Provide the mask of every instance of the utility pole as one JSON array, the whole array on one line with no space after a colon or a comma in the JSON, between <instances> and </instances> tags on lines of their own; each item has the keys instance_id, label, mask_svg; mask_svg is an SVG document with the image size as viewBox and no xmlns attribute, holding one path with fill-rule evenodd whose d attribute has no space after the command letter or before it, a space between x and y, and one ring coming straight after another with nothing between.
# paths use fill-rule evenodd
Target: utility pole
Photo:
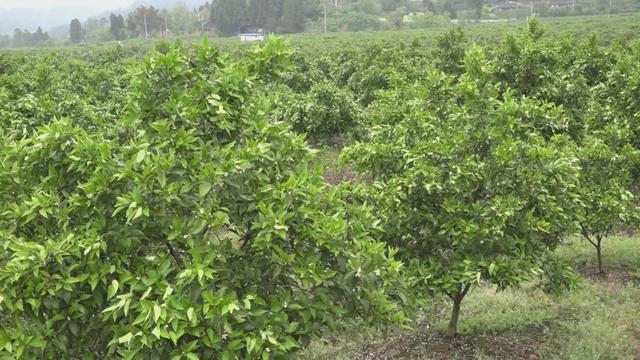
<instances>
[{"instance_id":1,"label":"utility pole","mask_svg":"<svg viewBox=\"0 0 640 360\"><path fill-rule=\"evenodd\" d=\"M609 0L609 6L608 13L608 17L610 17L611 10L612 6L612 0Z\"/></svg>"},{"instance_id":2,"label":"utility pole","mask_svg":"<svg viewBox=\"0 0 640 360\"><path fill-rule=\"evenodd\" d=\"M533 18L533 1L531 0L530 3L530 18Z\"/></svg>"},{"instance_id":3,"label":"utility pole","mask_svg":"<svg viewBox=\"0 0 640 360\"><path fill-rule=\"evenodd\" d=\"M146 11L144 12L143 13L144 26L145 32L145 39L148 39L148 32L146 16Z\"/></svg>"},{"instance_id":4,"label":"utility pole","mask_svg":"<svg viewBox=\"0 0 640 360\"><path fill-rule=\"evenodd\" d=\"M165 15L165 35L168 36L168 25L167 18Z\"/></svg>"},{"instance_id":5,"label":"utility pole","mask_svg":"<svg viewBox=\"0 0 640 360\"><path fill-rule=\"evenodd\" d=\"M323 9L324 25L324 32L326 35L327 31L327 24L326 9L326 5L323 5Z\"/></svg>"}]
</instances>

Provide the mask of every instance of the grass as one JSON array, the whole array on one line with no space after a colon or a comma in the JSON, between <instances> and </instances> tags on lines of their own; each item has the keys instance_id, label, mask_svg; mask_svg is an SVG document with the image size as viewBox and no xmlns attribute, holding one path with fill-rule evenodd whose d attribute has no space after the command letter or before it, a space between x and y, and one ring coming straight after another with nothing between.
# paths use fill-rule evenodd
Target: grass
<instances>
[{"instance_id":1,"label":"grass","mask_svg":"<svg viewBox=\"0 0 640 360\"><path fill-rule=\"evenodd\" d=\"M638 239L624 236L613 236L603 240L603 265L606 272L608 268L611 276L622 271L632 272L636 272L640 273L640 246L638 246ZM597 268L597 263L595 255L595 248L582 238L577 237L571 239L558 251L561 258L571 262L574 267L590 274L594 273Z\"/></svg>"},{"instance_id":2,"label":"grass","mask_svg":"<svg viewBox=\"0 0 640 360\"><path fill-rule=\"evenodd\" d=\"M434 300L414 326L414 332L393 331L388 336L367 329L349 328L344 333L315 342L309 349L299 355L299 359L354 359L358 358L377 359L526 359L577 360L640 359L640 237L614 236L605 240L603 252L606 275L600 276L596 274L595 252L592 246L579 238L570 239L558 252L560 257L570 262L585 278L583 288L557 296L549 295L530 285L499 292L491 286L476 287L463 302L459 338L452 342L442 339L449 314L449 304L442 300Z\"/></svg>"},{"instance_id":3,"label":"grass","mask_svg":"<svg viewBox=\"0 0 640 360\"><path fill-rule=\"evenodd\" d=\"M340 154L340 150L335 147L323 147L317 151L314 161L310 166L317 167L322 171L322 175L325 180L326 181L332 184L337 184L354 180L358 176L352 169L345 165L340 163L339 158Z\"/></svg>"}]
</instances>

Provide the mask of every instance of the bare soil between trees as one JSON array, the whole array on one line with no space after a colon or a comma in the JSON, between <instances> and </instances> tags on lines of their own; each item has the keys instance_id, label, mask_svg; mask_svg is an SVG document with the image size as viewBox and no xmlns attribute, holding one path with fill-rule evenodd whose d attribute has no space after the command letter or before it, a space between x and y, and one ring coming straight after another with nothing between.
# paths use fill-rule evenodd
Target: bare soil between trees
<instances>
[{"instance_id":1,"label":"bare soil between trees","mask_svg":"<svg viewBox=\"0 0 640 360\"><path fill-rule=\"evenodd\" d=\"M357 355L357 359L370 360L405 359L418 359L441 360L457 359L462 360L477 359L476 353L480 352L485 355L501 359L530 360L541 359L537 349L542 345L541 335L533 332L528 336L524 334L476 335L459 335L455 338L449 339L440 332L426 328L421 330L416 334L403 334L366 345Z\"/></svg>"},{"instance_id":2,"label":"bare soil between trees","mask_svg":"<svg viewBox=\"0 0 640 360\"><path fill-rule=\"evenodd\" d=\"M418 324L414 333L398 333L369 343L361 347L356 354L356 359L369 360L412 359L439 360L465 360L478 359L478 354L497 359L530 360L541 359L539 349L543 347L546 324L540 324L524 328L516 331L499 334L477 334L471 335L459 334L454 338L447 338L444 332L433 328L428 324Z\"/></svg>"},{"instance_id":3,"label":"bare soil between trees","mask_svg":"<svg viewBox=\"0 0 640 360\"><path fill-rule=\"evenodd\" d=\"M571 322L575 323L581 320L571 313L564 313L554 319L515 330L492 334L459 334L453 339L446 337L443 329L437 329L427 323L414 324L414 332L405 332L399 331L384 337L375 339L363 345L356 350L354 358L364 360L418 359L431 360L466 360L489 359L522 360L539 360L546 359L545 352L555 344L550 343L549 334L552 328L559 328L561 322ZM602 274L598 273L597 267L587 267L578 270L589 284L607 283L612 289L630 285L636 287L640 286L640 272L632 268L618 267L609 270ZM632 337L636 339L635 359L640 359L640 331L634 333Z\"/></svg>"}]
</instances>

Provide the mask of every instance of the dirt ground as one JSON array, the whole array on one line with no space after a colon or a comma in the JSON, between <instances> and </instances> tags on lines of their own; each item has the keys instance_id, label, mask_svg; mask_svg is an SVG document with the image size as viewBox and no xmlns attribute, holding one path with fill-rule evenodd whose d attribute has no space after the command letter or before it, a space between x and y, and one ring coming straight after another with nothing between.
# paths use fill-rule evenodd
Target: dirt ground
<instances>
[{"instance_id":1,"label":"dirt ground","mask_svg":"<svg viewBox=\"0 0 640 360\"><path fill-rule=\"evenodd\" d=\"M423 325L413 334L403 333L387 337L366 345L361 348L357 355L357 359L368 360L402 359L457 360L477 359L477 354L499 359L526 360L535 360L540 359L537 349L541 348L543 340L542 329L531 328L522 330L516 333L493 335L459 335L453 339L446 338L442 333Z\"/></svg>"}]
</instances>

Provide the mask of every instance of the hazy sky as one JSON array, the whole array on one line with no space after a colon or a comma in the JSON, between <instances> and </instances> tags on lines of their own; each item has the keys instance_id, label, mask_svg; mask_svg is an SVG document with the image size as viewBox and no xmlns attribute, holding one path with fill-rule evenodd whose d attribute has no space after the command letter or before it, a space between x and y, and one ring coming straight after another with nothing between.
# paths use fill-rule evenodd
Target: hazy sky
<instances>
[{"instance_id":1,"label":"hazy sky","mask_svg":"<svg viewBox=\"0 0 640 360\"><path fill-rule=\"evenodd\" d=\"M60 6L75 6L80 5L85 6L90 6L102 9L111 9L131 4L134 0L0 0L0 8L28 8L41 9L54 8Z\"/></svg>"}]
</instances>

